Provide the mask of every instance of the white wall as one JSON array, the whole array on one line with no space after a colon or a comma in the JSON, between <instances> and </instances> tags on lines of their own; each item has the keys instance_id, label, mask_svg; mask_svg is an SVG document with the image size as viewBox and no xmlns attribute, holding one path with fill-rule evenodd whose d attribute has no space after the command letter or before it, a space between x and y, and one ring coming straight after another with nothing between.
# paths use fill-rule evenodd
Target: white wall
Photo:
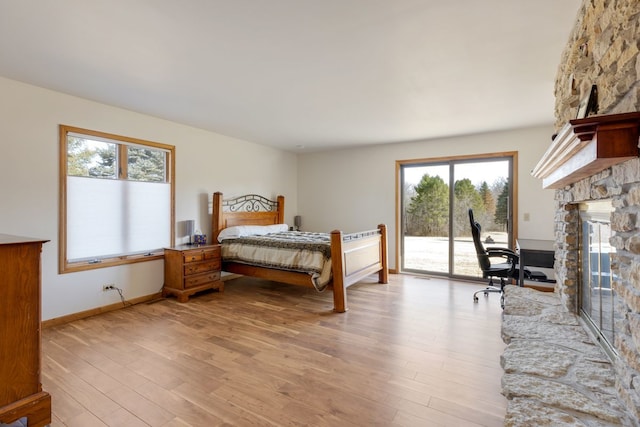
<instances>
[{"instance_id":1,"label":"white wall","mask_svg":"<svg viewBox=\"0 0 640 427\"><path fill-rule=\"evenodd\" d=\"M518 151L518 214L519 226L518 238L554 239L554 190L542 190L541 182L531 176L530 172L550 144L554 127L550 125L517 130L408 143L383 145L315 153L299 154L298 171L298 214L303 216L303 230L326 231L337 229L350 232L374 228L378 223L385 223L389 231L389 249L390 267L395 269L396 243L396 161L490 153ZM523 221L524 213L529 213L529 221Z\"/></svg>"},{"instance_id":2,"label":"white wall","mask_svg":"<svg viewBox=\"0 0 640 427\"><path fill-rule=\"evenodd\" d=\"M196 219L196 226L210 237L210 213L211 193L222 190L226 196L254 193L270 196L283 194L287 201L287 222L292 223L297 204L297 155L129 111L116 108L9 80L0 78L0 146L0 233L42 238L51 240L44 245L42 259L42 279L43 321L119 302L117 292L102 292L102 284L112 283L124 290L127 299L157 293L163 285L163 260L68 274L58 275L58 214L59 210L58 125L63 124L174 145L176 149L176 221Z\"/></svg>"}]
</instances>

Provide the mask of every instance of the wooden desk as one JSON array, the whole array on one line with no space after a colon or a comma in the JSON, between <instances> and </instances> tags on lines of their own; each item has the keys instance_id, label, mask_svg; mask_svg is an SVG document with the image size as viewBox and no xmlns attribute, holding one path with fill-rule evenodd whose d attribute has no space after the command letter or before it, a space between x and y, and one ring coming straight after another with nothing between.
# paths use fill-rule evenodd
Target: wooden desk
<instances>
[{"instance_id":1,"label":"wooden desk","mask_svg":"<svg viewBox=\"0 0 640 427\"><path fill-rule=\"evenodd\" d=\"M519 254L519 286L524 286L524 273L525 267L534 267L549 268L553 269L554 265L555 257L554 241L549 240L523 239L517 239L516 244L516 249Z\"/></svg>"}]
</instances>

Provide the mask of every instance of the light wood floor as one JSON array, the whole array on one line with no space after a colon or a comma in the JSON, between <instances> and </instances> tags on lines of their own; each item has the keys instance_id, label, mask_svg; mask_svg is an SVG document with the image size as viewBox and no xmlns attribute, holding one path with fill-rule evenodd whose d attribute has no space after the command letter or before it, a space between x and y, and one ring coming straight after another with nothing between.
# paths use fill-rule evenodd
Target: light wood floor
<instances>
[{"instance_id":1,"label":"light wood floor","mask_svg":"<svg viewBox=\"0 0 640 427\"><path fill-rule=\"evenodd\" d=\"M348 289L349 312L342 314L331 313L332 295L308 289L245 278L227 282L224 293L211 292L198 295L184 305L170 299L144 304L46 329L42 332L43 352L43 388L53 396L53 426L277 426L502 426L507 401L500 393L501 368L498 361L504 348L500 335L501 312L498 295L493 294L474 305L471 294L482 285L406 275L390 275L390 284L362 283Z\"/></svg>"}]
</instances>

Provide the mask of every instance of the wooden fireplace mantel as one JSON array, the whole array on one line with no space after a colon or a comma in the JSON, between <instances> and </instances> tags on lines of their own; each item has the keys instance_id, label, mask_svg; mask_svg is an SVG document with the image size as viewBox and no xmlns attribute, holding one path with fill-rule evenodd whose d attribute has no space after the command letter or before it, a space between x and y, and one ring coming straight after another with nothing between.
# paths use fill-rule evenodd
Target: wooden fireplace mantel
<instances>
[{"instance_id":1,"label":"wooden fireplace mantel","mask_svg":"<svg viewBox=\"0 0 640 427\"><path fill-rule=\"evenodd\" d=\"M581 119L570 120L560 131L531 173L535 177L543 180L543 188L558 189L595 174L615 164L634 158L639 156L638 146L640 123L640 112L594 116Z\"/></svg>"}]
</instances>

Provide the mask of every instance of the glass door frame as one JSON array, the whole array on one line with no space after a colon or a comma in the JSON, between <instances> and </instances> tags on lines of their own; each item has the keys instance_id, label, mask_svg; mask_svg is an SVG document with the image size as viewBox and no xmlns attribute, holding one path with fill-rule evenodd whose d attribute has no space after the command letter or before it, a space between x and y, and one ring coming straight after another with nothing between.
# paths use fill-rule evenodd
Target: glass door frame
<instances>
[{"instance_id":1,"label":"glass door frame","mask_svg":"<svg viewBox=\"0 0 640 427\"><path fill-rule=\"evenodd\" d=\"M518 233L518 190L518 151L508 152L487 153L472 155L404 160L396 161L396 263L399 273L425 274L453 278L469 279L476 277L453 274L453 267L454 263L453 226L449 220L449 235L448 272L444 273L427 271L405 270L403 261L404 253L404 221L403 216L404 210L403 167L407 166L430 165L449 165L449 185L453 178L455 164L491 161L508 160L510 170L508 210L510 214L508 222L509 248L515 248L515 243ZM453 214L453 197L449 198L449 219ZM450 188L451 195L454 188Z\"/></svg>"}]
</instances>

